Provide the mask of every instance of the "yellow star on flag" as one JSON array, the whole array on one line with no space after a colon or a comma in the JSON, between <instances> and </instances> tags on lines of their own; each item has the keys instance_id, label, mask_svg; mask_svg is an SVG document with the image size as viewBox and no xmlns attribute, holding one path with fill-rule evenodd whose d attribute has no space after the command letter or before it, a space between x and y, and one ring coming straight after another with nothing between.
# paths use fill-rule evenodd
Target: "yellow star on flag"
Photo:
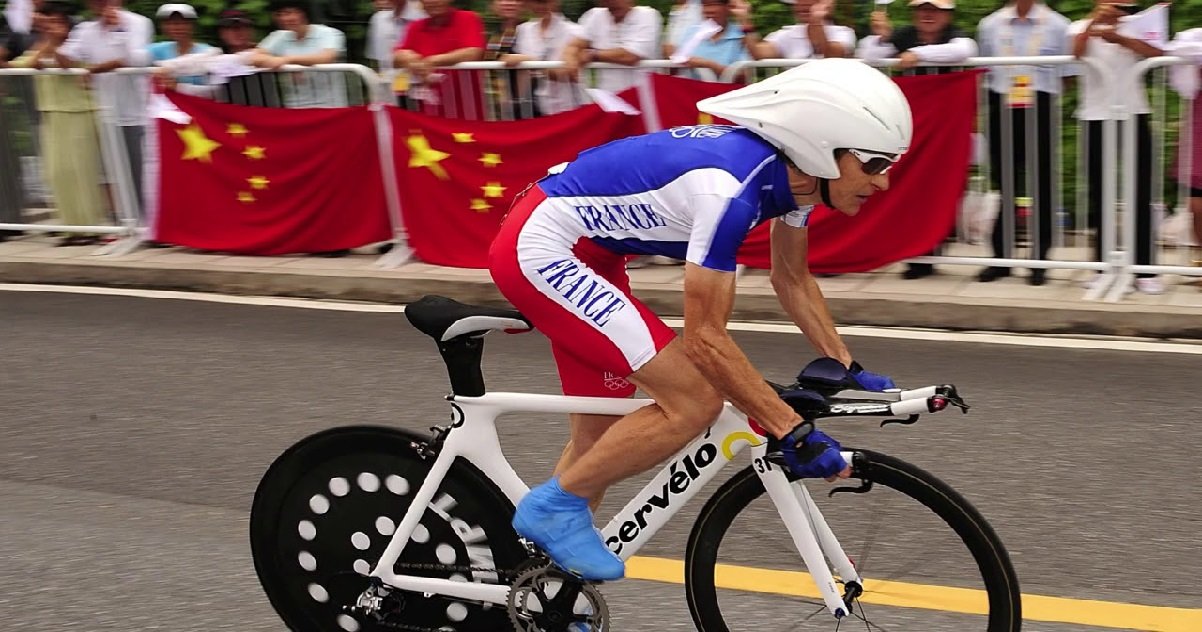
<instances>
[{"instance_id":1,"label":"yellow star on flag","mask_svg":"<svg viewBox=\"0 0 1202 632\"><path fill-rule=\"evenodd\" d=\"M256 176L246 179L253 189L260 190L265 190L270 182L270 180L264 176Z\"/></svg>"},{"instance_id":2,"label":"yellow star on flag","mask_svg":"<svg viewBox=\"0 0 1202 632\"><path fill-rule=\"evenodd\" d=\"M238 193L238 201L245 203L252 203L256 200L252 193L244 191Z\"/></svg>"},{"instance_id":3,"label":"yellow star on flag","mask_svg":"<svg viewBox=\"0 0 1202 632\"><path fill-rule=\"evenodd\" d=\"M500 154L494 153L489 153L483 153L479 161L487 167L494 167L502 162Z\"/></svg>"},{"instance_id":4,"label":"yellow star on flag","mask_svg":"<svg viewBox=\"0 0 1202 632\"><path fill-rule=\"evenodd\" d=\"M470 210L482 213L486 212L492 208L492 207L485 199L476 198L471 200Z\"/></svg>"},{"instance_id":5,"label":"yellow star on flag","mask_svg":"<svg viewBox=\"0 0 1202 632\"><path fill-rule=\"evenodd\" d=\"M507 188L496 182L490 182L481 187L484 197L489 198L499 198L503 197L504 192Z\"/></svg>"},{"instance_id":6,"label":"yellow star on flag","mask_svg":"<svg viewBox=\"0 0 1202 632\"><path fill-rule=\"evenodd\" d=\"M177 130L177 134L185 145L185 152L181 159L185 160L199 160L207 163L211 163L211 153L221 146L221 144L208 138L198 125L193 124L182 130Z\"/></svg>"},{"instance_id":7,"label":"yellow star on flag","mask_svg":"<svg viewBox=\"0 0 1202 632\"><path fill-rule=\"evenodd\" d=\"M452 133L454 141L457 143L471 143L476 141L473 139L474 133L466 132L455 132L457 133Z\"/></svg>"},{"instance_id":8,"label":"yellow star on flag","mask_svg":"<svg viewBox=\"0 0 1202 632\"><path fill-rule=\"evenodd\" d=\"M418 132L407 137L407 144L410 151L410 158L408 164L409 168L428 168L440 179L445 180L450 179L445 170L439 163L450 155L431 148L427 139Z\"/></svg>"},{"instance_id":9,"label":"yellow star on flag","mask_svg":"<svg viewBox=\"0 0 1202 632\"><path fill-rule=\"evenodd\" d=\"M246 127L240 124L236 123L231 123L227 129L227 133L233 136L245 136L248 132Z\"/></svg>"},{"instance_id":10,"label":"yellow star on flag","mask_svg":"<svg viewBox=\"0 0 1202 632\"><path fill-rule=\"evenodd\" d=\"M252 160L263 160L265 157L265 148L260 146L248 146L242 151L243 155Z\"/></svg>"},{"instance_id":11,"label":"yellow star on flag","mask_svg":"<svg viewBox=\"0 0 1202 632\"><path fill-rule=\"evenodd\" d=\"M703 125L710 125L714 123L713 117L708 113L700 113L698 119L698 124Z\"/></svg>"}]
</instances>

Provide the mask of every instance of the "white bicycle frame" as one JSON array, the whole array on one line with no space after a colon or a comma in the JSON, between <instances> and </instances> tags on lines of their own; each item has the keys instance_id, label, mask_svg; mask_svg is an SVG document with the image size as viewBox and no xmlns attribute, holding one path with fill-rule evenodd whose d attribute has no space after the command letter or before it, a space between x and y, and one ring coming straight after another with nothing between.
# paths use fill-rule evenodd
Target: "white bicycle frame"
<instances>
[{"instance_id":1,"label":"white bicycle frame","mask_svg":"<svg viewBox=\"0 0 1202 632\"><path fill-rule=\"evenodd\" d=\"M710 429L683 448L602 530L606 543L624 560L630 558L734 457L749 446L757 472L831 613L840 617L847 613L834 576L844 581L864 583L801 481L791 483L779 466L774 466L765 458L767 441L749 425L747 417L728 403ZM395 589L505 605L510 591L507 585L472 583L436 578L395 574L392 570L456 458L463 457L497 485L515 506L529 490L503 455L494 421L503 414L517 412L625 415L654 402L647 399L615 399L497 392L476 397L450 396L454 421L432 466L370 576ZM892 404L893 413L927 412L926 398L935 394L935 386L901 393L901 402ZM853 452L842 452L850 464Z\"/></svg>"}]
</instances>

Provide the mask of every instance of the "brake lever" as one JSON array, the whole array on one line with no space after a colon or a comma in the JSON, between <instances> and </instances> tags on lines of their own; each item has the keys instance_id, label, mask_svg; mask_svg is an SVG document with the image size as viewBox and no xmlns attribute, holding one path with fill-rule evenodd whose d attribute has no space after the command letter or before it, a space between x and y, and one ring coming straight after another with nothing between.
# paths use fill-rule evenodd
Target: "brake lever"
<instances>
[{"instance_id":1,"label":"brake lever","mask_svg":"<svg viewBox=\"0 0 1202 632\"><path fill-rule=\"evenodd\" d=\"M920 417L920 414L911 414L908 419L888 419L881 422L880 427L884 427L891 424L911 425L916 424Z\"/></svg>"}]
</instances>

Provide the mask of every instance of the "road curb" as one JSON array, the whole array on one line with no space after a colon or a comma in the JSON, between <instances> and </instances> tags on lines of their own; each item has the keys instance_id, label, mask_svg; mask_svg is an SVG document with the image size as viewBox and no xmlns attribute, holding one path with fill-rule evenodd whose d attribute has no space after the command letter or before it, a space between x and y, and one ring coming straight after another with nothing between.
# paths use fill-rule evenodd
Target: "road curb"
<instances>
[{"instance_id":1,"label":"road curb","mask_svg":"<svg viewBox=\"0 0 1202 632\"><path fill-rule=\"evenodd\" d=\"M467 302L491 305L507 305L493 284L469 278L387 275L376 272L360 275L329 271L261 271L91 263L0 260L0 282L31 283L194 291L246 295L276 296L404 304L427 294L442 294ZM827 299L838 324L1054 334L1083 334L1202 339L1202 317L1195 308L1093 303L1042 305L1034 301L976 300L953 297L926 297L919 295L872 295L833 293ZM735 301L733 319L779 321L785 318L776 297L767 291L741 290ZM675 284L634 283L634 293L658 314L678 317L682 312L681 292Z\"/></svg>"}]
</instances>

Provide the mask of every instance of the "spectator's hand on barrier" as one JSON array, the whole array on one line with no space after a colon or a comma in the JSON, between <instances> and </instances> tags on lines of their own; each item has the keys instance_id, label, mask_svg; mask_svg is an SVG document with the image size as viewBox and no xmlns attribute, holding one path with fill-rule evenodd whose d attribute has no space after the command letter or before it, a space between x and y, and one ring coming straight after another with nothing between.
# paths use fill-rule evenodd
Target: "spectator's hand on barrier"
<instances>
[{"instance_id":1,"label":"spectator's hand on barrier","mask_svg":"<svg viewBox=\"0 0 1202 632\"><path fill-rule=\"evenodd\" d=\"M920 60L916 54L911 51L905 51L898 56L899 62L896 67L903 70L917 66Z\"/></svg>"},{"instance_id":2,"label":"spectator's hand on barrier","mask_svg":"<svg viewBox=\"0 0 1202 632\"><path fill-rule=\"evenodd\" d=\"M516 54L506 54L501 56L499 60L507 67L513 68L523 62L526 58L524 55Z\"/></svg>"},{"instance_id":3,"label":"spectator's hand on barrier","mask_svg":"<svg viewBox=\"0 0 1202 632\"><path fill-rule=\"evenodd\" d=\"M686 66L690 68L708 68L717 72L719 72L714 68L716 64L711 60L699 57L690 57L685 63Z\"/></svg>"},{"instance_id":4,"label":"spectator's hand on barrier","mask_svg":"<svg viewBox=\"0 0 1202 632\"><path fill-rule=\"evenodd\" d=\"M155 70L153 79L155 84L162 90L175 90L177 84L177 80L167 68L159 68Z\"/></svg>"},{"instance_id":5,"label":"spectator's hand on barrier","mask_svg":"<svg viewBox=\"0 0 1202 632\"><path fill-rule=\"evenodd\" d=\"M408 69L413 76L418 80L425 83L433 67L430 62L423 58L424 59L416 59L409 64Z\"/></svg>"},{"instance_id":6,"label":"spectator's hand on barrier","mask_svg":"<svg viewBox=\"0 0 1202 632\"><path fill-rule=\"evenodd\" d=\"M873 34L878 36L882 40L888 40L892 34L892 28L890 20L885 12L879 10L872 12L871 17L870 29Z\"/></svg>"}]
</instances>

